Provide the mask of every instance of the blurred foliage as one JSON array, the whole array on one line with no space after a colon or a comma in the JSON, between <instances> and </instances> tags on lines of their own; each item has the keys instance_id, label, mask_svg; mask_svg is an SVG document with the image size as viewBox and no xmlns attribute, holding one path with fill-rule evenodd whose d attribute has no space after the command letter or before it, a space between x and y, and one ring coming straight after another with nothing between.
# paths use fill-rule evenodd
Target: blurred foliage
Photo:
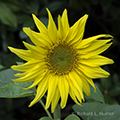
<instances>
[{"instance_id":1,"label":"blurred foliage","mask_svg":"<svg viewBox=\"0 0 120 120\"><path fill-rule=\"evenodd\" d=\"M106 33L110 34L114 36L114 41L113 39L114 44L105 52L102 54L113 59L116 62L112 65L108 65L106 69L111 73L110 77L105 79L95 80L98 86L104 95L105 103L112 104L119 104L120 102L120 61L119 63L120 57L120 39L119 41L120 35L120 0L0 0L0 64L0 68L5 69L10 67L11 65L16 63L16 61L21 62L22 60L15 55L10 52L7 48L7 46L12 46L18 48L24 48L22 41L26 41L29 43L31 42L27 36L22 30L23 27L29 27L37 32L37 29L33 21L31 13L34 13L47 27L48 20L47 13L45 7L49 8L52 13L53 17L57 25L57 20L58 14L62 14L62 11L66 8L68 11L69 22L71 27L81 16L87 13L89 16L86 27L84 38L90 37L94 35L102 34L106 34ZM41 117L47 115L41 111L44 111L40 105L32 107L31 109L27 107L29 103L32 98L30 96L29 98L13 99L0 99L0 119L4 120L8 120L8 118L12 120L36 120ZM67 110L67 114L61 118L65 118L69 114L71 114L71 110ZM71 105L71 101L69 101ZM68 106L69 109L69 103Z\"/></svg>"}]
</instances>

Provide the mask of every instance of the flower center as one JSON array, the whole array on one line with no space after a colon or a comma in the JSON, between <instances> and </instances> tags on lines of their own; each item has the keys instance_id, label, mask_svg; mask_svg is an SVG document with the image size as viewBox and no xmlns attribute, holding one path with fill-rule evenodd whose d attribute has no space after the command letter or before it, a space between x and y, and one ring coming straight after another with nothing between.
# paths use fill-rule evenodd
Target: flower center
<instances>
[{"instance_id":1,"label":"flower center","mask_svg":"<svg viewBox=\"0 0 120 120\"><path fill-rule=\"evenodd\" d=\"M48 53L47 60L49 68L52 72L59 75L68 74L73 68L77 62L77 55L75 49L72 48L74 47L67 45L69 44L63 43L58 43L60 44L55 44Z\"/></svg>"}]
</instances>

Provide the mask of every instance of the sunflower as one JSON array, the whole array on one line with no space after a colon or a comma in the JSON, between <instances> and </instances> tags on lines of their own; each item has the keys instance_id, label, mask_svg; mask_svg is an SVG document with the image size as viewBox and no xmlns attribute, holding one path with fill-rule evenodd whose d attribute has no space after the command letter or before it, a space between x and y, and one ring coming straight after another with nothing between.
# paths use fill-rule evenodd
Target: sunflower
<instances>
[{"instance_id":1,"label":"sunflower","mask_svg":"<svg viewBox=\"0 0 120 120\"><path fill-rule=\"evenodd\" d=\"M56 27L51 14L49 10L47 9L49 20L47 28L45 26L33 13L32 15L35 23L39 31L40 32L35 32L28 27L24 27L23 30L29 37L34 44L34 45L29 44L25 42L23 42L27 50L19 49L11 47L8 47L10 50L21 58L27 62L22 65L14 65L10 67L17 71L23 72L15 74L15 76L20 78L13 79L13 81L18 82L29 82L33 81L33 84L25 89L29 89L33 87L38 86L36 91L36 95L34 99L29 106L30 107L36 103L47 93L45 109L48 109L51 104L51 110L53 113L58 103L59 99L61 99L60 105L63 110L66 105L69 94L76 104L81 105L80 102L84 101L84 97L83 93L90 97L90 84L94 89L94 93L96 90L94 83L92 79L101 78L105 78L109 76L109 73L102 69L100 66L107 64L112 64L114 60L98 55L103 52L111 46L112 42L112 36L108 34L102 34L87 38L88 39L83 39L86 21L87 21L88 15L86 14L82 17L71 27L69 26L67 14L67 9L64 10L62 16L58 15L58 30Z\"/></svg>"}]
</instances>

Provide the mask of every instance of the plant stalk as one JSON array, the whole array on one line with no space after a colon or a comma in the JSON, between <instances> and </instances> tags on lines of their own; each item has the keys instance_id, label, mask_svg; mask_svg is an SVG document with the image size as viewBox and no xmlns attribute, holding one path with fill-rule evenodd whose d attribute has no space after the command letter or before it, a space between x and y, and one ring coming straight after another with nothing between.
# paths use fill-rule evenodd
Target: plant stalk
<instances>
[{"instance_id":1,"label":"plant stalk","mask_svg":"<svg viewBox=\"0 0 120 120\"><path fill-rule=\"evenodd\" d=\"M40 103L46 112L48 116L48 117L52 118L52 117L49 111L45 109L45 106L42 100L40 98Z\"/></svg>"}]
</instances>

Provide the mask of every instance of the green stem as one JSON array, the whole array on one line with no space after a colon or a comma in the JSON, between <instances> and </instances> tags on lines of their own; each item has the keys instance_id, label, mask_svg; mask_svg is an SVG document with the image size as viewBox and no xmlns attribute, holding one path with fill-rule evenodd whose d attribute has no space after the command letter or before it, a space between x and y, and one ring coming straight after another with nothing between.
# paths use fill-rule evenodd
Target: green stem
<instances>
[{"instance_id":1,"label":"green stem","mask_svg":"<svg viewBox=\"0 0 120 120\"><path fill-rule=\"evenodd\" d=\"M54 116L54 120L61 120L61 118L60 107L59 103L55 109L55 110L53 114Z\"/></svg>"},{"instance_id":2,"label":"green stem","mask_svg":"<svg viewBox=\"0 0 120 120\"><path fill-rule=\"evenodd\" d=\"M42 100L40 98L40 102L42 106L46 112L49 117L52 118L52 117L49 111L45 109L45 106Z\"/></svg>"}]
</instances>

